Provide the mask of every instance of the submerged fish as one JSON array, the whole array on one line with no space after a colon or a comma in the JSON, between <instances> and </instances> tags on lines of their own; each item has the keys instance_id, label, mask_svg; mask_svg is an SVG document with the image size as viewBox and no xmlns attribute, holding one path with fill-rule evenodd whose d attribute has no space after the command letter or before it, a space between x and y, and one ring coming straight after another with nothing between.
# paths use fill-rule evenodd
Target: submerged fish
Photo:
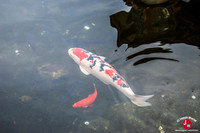
<instances>
[{"instance_id":1,"label":"submerged fish","mask_svg":"<svg viewBox=\"0 0 200 133\"><path fill-rule=\"evenodd\" d=\"M151 103L145 101L148 99L154 96L152 95L145 95L147 96L139 95L135 95L135 94L129 86L126 81L111 65L104 61L105 57L99 56L95 54L80 48L70 48L68 51L69 56L79 65L80 69L83 73L87 75L91 74L96 77L100 80L106 84L109 84L115 87L130 99L132 103L136 104L138 106L151 106Z\"/></svg>"},{"instance_id":2,"label":"submerged fish","mask_svg":"<svg viewBox=\"0 0 200 133\"><path fill-rule=\"evenodd\" d=\"M95 90L93 94L91 94L86 98L79 101L73 104L73 108L84 108L93 106L93 103L96 99L97 95L97 91L94 83L94 86Z\"/></svg>"}]
</instances>

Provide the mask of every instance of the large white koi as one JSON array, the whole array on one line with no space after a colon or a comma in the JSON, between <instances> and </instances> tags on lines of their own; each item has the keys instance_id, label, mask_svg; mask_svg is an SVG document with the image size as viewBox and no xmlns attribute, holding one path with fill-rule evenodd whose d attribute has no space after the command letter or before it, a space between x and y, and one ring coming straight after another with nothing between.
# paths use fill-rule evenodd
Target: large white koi
<instances>
[{"instance_id":1,"label":"large white koi","mask_svg":"<svg viewBox=\"0 0 200 133\"><path fill-rule=\"evenodd\" d=\"M145 101L148 99L154 96L152 95L144 95L146 96L140 95L135 95L135 94L129 86L124 78L108 63L104 61L105 57L99 56L95 54L80 48L70 48L68 51L69 56L79 65L80 69L83 73L87 75L91 74L106 84L109 84L115 87L130 99L132 103L136 104L138 106L151 106L151 103Z\"/></svg>"}]
</instances>

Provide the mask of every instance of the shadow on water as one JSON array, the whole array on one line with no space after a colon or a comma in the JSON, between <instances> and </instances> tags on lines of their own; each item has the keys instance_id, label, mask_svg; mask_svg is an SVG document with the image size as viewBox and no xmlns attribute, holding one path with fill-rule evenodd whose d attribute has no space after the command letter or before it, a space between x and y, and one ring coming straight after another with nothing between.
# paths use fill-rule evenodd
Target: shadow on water
<instances>
[{"instance_id":1,"label":"shadow on water","mask_svg":"<svg viewBox=\"0 0 200 133\"><path fill-rule=\"evenodd\" d=\"M156 53L174 53L170 48L165 49L161 48L167 44L184 43L190 45L196 46L200 49L200 28L198 19L194 16L198 13L194 10L198 8L196 2L192 1L188 3L177 1L170 1L164 4L150 6L130 0L125 0L127 5L131 6L131 10L129 12L121 11L110 16L111 25L117 29L118 33L117 42L117 46L119 47L123 44L129 44L127 49L131 47L134 48L138 47L142 45L146 45L156 42L160 42L160 45L149 48L143 50L133 54L127 57L126 60L129 60L137 56ZM150 57L148 58L144 58L134 63L134 65L138 65L152 60L162 60L179 61L171 58L161 57Z\"/></svg>"}]
</instances>

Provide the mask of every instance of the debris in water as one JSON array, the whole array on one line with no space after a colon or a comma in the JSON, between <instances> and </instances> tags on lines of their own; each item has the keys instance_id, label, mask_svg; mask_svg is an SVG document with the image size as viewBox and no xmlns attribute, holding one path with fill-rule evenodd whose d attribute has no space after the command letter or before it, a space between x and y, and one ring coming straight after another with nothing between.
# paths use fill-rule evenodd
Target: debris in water
<instances>
[{"instance_id":1,"label":"debris in water","mask_svg":"<svg viewBox=\"0 0 200 133\"><path fill-rule=\"evenodd\" d=\"M160 127L158 128L160 131L164 129L163 128L162 126L158 126Z\"/></svg>"},{"instance_id":2,"label":"debris in water","mask_svg":"<svg viewBox=\"0 0 200 133\"><path fill-rule=\"evenodd\" d=\"M20 99L22 102L26 102L31 100L32 98L32 97L25 95L23 96L21 96Z\"/></svg>"},{"instance_id":3,"label":"debris in water","mask_svg":"<svg viewBox=\"0 0 200 133\"><path fill-rule=\"evenodd\" d=\"M164 133L164 130L161 130L160 133Z\"/></svg>"},{"instance_id":4,"label":"debris in water","mask_svg":"<svg viewBox=\"0 0 200 133\"><path fill-rule=\"evenodd\" d=\"M86 25L87 26L84 26L85 31L86 30L89 30L90 28L90 27Z\"/></svg>"},{"instance_id":5,"label":"debris in water","mask_svg":"<svg viewBox=\"0 0 200 133\"><path fill-rule=\"evenodd\" d=\"M18 56L20 54L19 50L16 49L15 52L16 55Z\"/></svg>"},{"instance_id":6,"label":"debris in water","mask_svg":"<svg viewBox=\"0 0 200 133\"><path fill-rule=\"evenodd\" d=\"M89 125L89 121L85 121L84 123L85 125Z\"/></svg>"},{"instance_id":7,"label":"debris in water","mask_svg":"<svg viewBox=\"0 0 200 133\"><path fill-rule=\"evenodd\" d=\"M45 33L46 35L46 31L43 30L40 34L41 34L42 37Z\"/></svg>"},{"instance_id":8,"label":"debris in water","mask_svg":"<svg viewBox=\"0 0 200 133\"><path fill-rule=\"evenodd\" d=\"M166 95L161 95L161 98L164 98L165 96Z\"/></svg>"},{"instance_id":9,"label":"debris in water","mask_svg":"<svg viewBox=\"0 0 200 133\"><path fill-rule=\"evenodd\" d=\"M160 127L158 128L160 132L160 133L164 133L163 127L162 126L158 126Z\"/></svg>"},{"instance_id":10,"label":"debris in water","mask_svg":"<svg viewBox=\"0 0 200 133\"><path fill-rule=\"evenodd\" d=\"M193 95L190 97L194 100L197 98L195 97L197 96Z\"/></svg>"},{"instance_id":11,"label":"debris in water","mask_svg":"<svg viewBox=\"0 0 200 133\"><path fill-rule=\"evenodd\" d=\"M62 65L52 64L45 64L40 67L38 67L38 70L41 75L47 75L53 78L53 79L57 79L61 77L63 74L64 76L63 67Z\"/></svg>"},{"instance_id":12,"label":"debris in water","mask_svg":"<svg viewBox=\"0 0 200 133\"><path fill-rule=\"evenodd\" d=\"M66 35L68 35L70 31L71 30L66 29L65 34Z\"/></svg>"}]
</instances>

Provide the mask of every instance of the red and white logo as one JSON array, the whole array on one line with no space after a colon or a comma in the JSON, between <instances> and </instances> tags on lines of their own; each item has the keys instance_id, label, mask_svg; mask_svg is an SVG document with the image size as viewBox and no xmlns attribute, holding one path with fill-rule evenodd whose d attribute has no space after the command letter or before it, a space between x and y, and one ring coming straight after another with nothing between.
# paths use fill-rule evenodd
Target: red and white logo
<instances>
[{"instance_id":1,"label":"red and white logo","mask_svg":"<svg viewBox=\"0 0 200 133\"><path fill-rule=\"evenodd\" d=\"M187 119L183 120L182 124L183 128L188 129L190 129L192 127L192 123L191 120Z\"/></svg>"},{"instance_id":2,"label":"red and white logo","mask_svg":"<svg viewBox=\"0 0 200 133\"><path fill-rule=\"evenodd\" d=\"M198 121L197 120L189 116L184 116L186 117L182 117L178 119L177 118L177 123L182 122L182 125L183 129L177 129L174 131L179 132L198 132L199 130L198 129L194 129L194 128L196 124L194 124ZM193 124L194 126L192 129Z\"/></svg>"}]
</instances>

